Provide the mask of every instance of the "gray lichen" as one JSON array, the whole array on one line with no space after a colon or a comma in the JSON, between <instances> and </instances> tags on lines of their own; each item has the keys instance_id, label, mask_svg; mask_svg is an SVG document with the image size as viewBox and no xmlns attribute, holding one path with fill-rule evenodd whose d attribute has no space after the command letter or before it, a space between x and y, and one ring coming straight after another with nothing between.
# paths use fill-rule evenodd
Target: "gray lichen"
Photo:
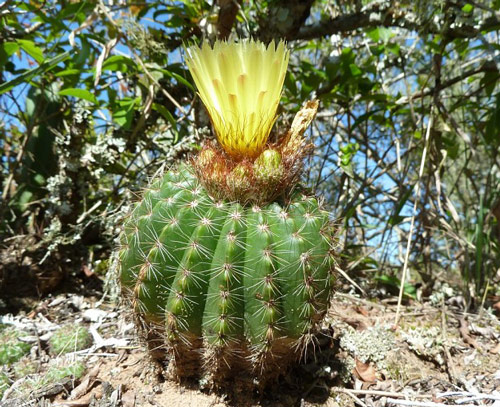
<instances>
[{"instance_id":1,"label":"gray lichen","mask_svg":"<svg viewBox=\"0 0 500 407\"><path fill-rule=\"evenodd\" d=\"M394 349L395 343L394 333L385 326L379 325L378 326L370 327L364 330L358 331L349 326L343 333L340 342L341 348L348 352L353 357L364 363L373 362L380 370L386 367L384 363L388 352Z\"/></svg>"},{"instance_id":2,"label":"gray lichen","mask_svg":"<svg viewBox=\"0 0 500 407\"><path fill-rule=\"evenodd\" d=\"M409 330L401 332L401 336L404 341L406 341L410 349L419 356L435 361L442 366L445 362L443 354L444 351L440 327L432 326L434 327L420 327L410 328Z\"/></svg>"}]
</instances>

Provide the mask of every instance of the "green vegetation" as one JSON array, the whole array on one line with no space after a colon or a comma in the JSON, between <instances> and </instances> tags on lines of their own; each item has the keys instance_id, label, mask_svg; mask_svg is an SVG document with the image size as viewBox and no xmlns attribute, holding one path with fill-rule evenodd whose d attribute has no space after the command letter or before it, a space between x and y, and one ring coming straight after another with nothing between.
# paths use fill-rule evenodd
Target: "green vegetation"
<instances>
[{"instance_id":1,"label":"green vegetation","mask_svg":"<svg viewBox=\"0 0 500 407\"><path fill-rule=\"evenodd\" d=\"M64 363L60 363L49 367L47 371L43 376L42 381L44 385L61 382L65 378L69 377L76 380L82 377L86 369L85 365L82 361L66 362Z\"/></svg>"},{"instance_id":2,"label":"green vegetation","mask_svg":"<svg viewBox=\"0 0 500 407\"><path fill-rule=\"evenodd\" d=\"M0 373L0 398L1 398L6 390L10 387L11 383L8 376L5 373L1 372Z\"/></svg>"},{"instance_id":3,"label":"green vegetation","mask_svg":"<svg viewBox=\"0 0 500 407\"><path fill-rule=\"evenodd\" d=\"M304 350L328 306L335 262L332 250L334 239L328 213L322 210L315 198L297 194L285 205L273 203L259 207L255 206L244 207L238 203L222 203L211 198L188 168L182 166L178 172L169 171L145 191L144 198L134 209L125 224L120 255L122 289L133 307L140 327L155 341L165 337L174 359L177 373L180 378L199 376L203 367L219 382L229 374L234 375L234 369L258 372L257 376L278 375Z\"/></svg>"},{"instance_id":4,"label":"green vegetation","mask_svg":"<svg viewBox=\"0 0 500 407\"><path fill-rule=\"evenodd\" d=\"M50 353L54 355L59 355L70 352L86 349L92 344L92 337L85 327L77 325L67 325L60 328L56 331L54 333L49 340Z\"/></svg>"},{"instance_id":5,"label":"green vegetation","mask_svg":"<svg viewBox=\"0 0 500 407\"><path fill-rule=\"evenodd\" d=\"M39 369L40 363L32 360L28 357L24 357L12 365L12 369L11 370L15 379L20 379L32 374L36 373Z\"/></svg>"},{"instance_id":6,"label":"green vegetation","mask_svg":"<svg viewBox=\"0 0 500 407\"><path fill-rule=\"evenodd\" d=\"M0 365L10 365L16 362L29 352L31 346L29 343L23 342L18 339L22 334L22 333L12 328L5 328L0 331Z\"/></svg>"},{"instance_id":7,"label":"green vegetation","mask_svg":"<svg viewBox=\"0 0 500 407\"><path fill-rule=\"evenodd\" d=\"M10 398L28 400L35 398L38 392L43 392L44 389L48 389L57 384L63 384L68 380L77 380L81 378L86 370L86 365L82 361L57 358L49 363L47 369L42 372L37 372L37 367L33 370L34 366L32 362L28 361L22 361L16 363L23 366L13 366L13 373L11 378L17 380L23 379L13 391ZM9 380L8 375L4 375L5 383L5 391L13 381ZM0 395L2 387L2 377L0 374ZM25 371L25 375L19 377L20 371Z\"/></svg>"},{"instance_id":8,"label":"green vegetation","mask_svg":"<svg viewBox=\"0 0 500 407\"><path fill-rule=\"evenodd\" d=\"M378 296L396 295L402 283L406 301L428 297L443 280L465 296L468 308L473 309L499 295L500 241L500 137L500 73L498 61L499 0L485 4L440 0L396 1L277 0L241 2L241 8L220 8L207 1L108 3L85 1L43 2L14 0L0 3L0 289L5 297L51 292L68 274L84 277L82 267L100 277L115 245L119 222L151 178L162 166L175 164L214 134L184 62L183 45L232 34L261 40L286 39L291 54L273 140L284 131L304 101L317 97L321 105L307 138L314 146L314 154L307 160L303 180L319 196L325 196L325 208L341 221L342 268L366 292ZM236 170L228 183L239 187L245 171ZM264 174L269 178L277 165L269 156ZM403 278L401 270L406 262L408 273Z\"/></svg>"}]
</instances>

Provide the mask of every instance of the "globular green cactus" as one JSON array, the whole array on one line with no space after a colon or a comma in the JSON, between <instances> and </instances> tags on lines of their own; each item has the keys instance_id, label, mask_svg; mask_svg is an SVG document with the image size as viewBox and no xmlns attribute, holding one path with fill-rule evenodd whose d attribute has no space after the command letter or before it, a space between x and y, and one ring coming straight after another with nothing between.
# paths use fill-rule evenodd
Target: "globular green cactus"
<instances>
[{"instance_id":1,"label":"globular green cactus","mask_svg":"<svg viewBox=\"0 0 500 407\"><path fill-rule=\"evenodd\" d=\"M78 379L82 377L86 369L85 364L81 361L77 360L70 363L64 360L50 366L46 373L41 377L41 382L46 385L48 384L60 382L62 380L67 377L71 377L74 379Z\"/></svg>"},{"instance_id":2,"label":"globular green cactus","mask_svg":"<svg viewBox=\"0 0 500 407\"><path fill-rule=\"evenodd\" d=\"M28 356L22 358L11 366L11 371L13 374L15 380L22 378L35 373L40 369L40 360L33 360Z\"/></svg>"},{"instance_id":3,"label":"globular green cactus","mask_svg":"<svg viewBox=\"0 0 500 407\"><path fill-rule=\"evenodd\" d=\"M58 355L70 352L72 352L84 349L88 347L92 344L92 337L85 327L77 325L66 325L56 330L49 340L50 353L54 355Z\"/></svg>"},{"instance_id":4,"label":"globular green cactus","mask_svg":"<svg viewBox=\"0 0 500 407\"><path fill-rule=\"evenodd\" d=\"M16 362L29 352L31 348L30 344L19 340L19 337L23 336L23 334L14 329L10 328L0 329L0 365L9 365Z\"/></svg>"},{"instance_id":5,"label":"globular green cactus","mask_svg":"<svg viewBox=\"0 0 500 407\"><path fill-rule=\"evenodd\" d=\"M3 396L4 392L10 387L11 383L11 381L6 373L0 371L0 401Z\"/></svg>"},{"instance_id":6,"label":"globular green cactus","mask_svg":"<svg viewBox=\"0 0 500 407\"><path fill-rule=\"evenodd\" d=\"M332 231L328 213L322 210L316 198L297 193L286 203L275 202L264 206L253 206L213 200L187 166L182 166L177 172L169 171L148 189L125 223L120 254L121 268L121 282L125 295L132 303L137 317L154 343L153 348L162 346L158 338L166 338L165 348L173 355L179 377L198 375L203 368L216 375L229 376L232 368L245 368L250 372L279 372L307 343L327 308L333 278Z\"/></svg>"}]
</instances>

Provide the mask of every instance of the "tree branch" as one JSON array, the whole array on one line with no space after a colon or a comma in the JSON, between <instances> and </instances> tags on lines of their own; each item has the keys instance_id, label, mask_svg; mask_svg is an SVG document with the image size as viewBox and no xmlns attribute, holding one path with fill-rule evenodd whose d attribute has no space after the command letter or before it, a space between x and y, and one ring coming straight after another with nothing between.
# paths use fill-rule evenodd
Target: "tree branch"
<instances>
[{"instance_id":1,"label":"tree branch","mask_svg":"<svg viewBox=\"0 0 500 407\"><path fill-rule=\"evenodd\" d=\"M266 19L259 22L260 30L258 36L262 41L267 42L273 39L284 39L291 40L295 39L300 29L310 14L310 9L315 0L277 0L269 3L269 6Z\"/></svg>"},{"instance_id":2,"label":"tree branch","mask_svg":"<svg viewBox=\"0 0 500 407\"><path fill-rule=\"evenodd\" d=\"M217 23L218 38L226 40L231 33L232 28L236 19L238 12L241 6L241 0L218 0L218 2L220 9L218 16Z\"/></svg>"},{"instance_id":3,"label":"tree branch","mask_svg":"<svg viewBox=\"0 0 500 407\"><path fill-rule=\"evenodd\" d=\"M450 40L458 38L474 38L482 31L487 31L500 26L500 20L496 17L491 17L485 20L482 25L478 28L471 25L462 25L450 29L451 23L444 31L433 23L423 24L417 21L412 21L407 18L407 14L403 11L390 7L380 8L380 4L375 4L372 8L349 14L345 14L329 19L325 19L313 24L301 27L294 39L308 40L321 37L353 31L362 28L366 28L379 26L392 27L397 27L418 32L424 29L429 33L440 34L444 37ZM460 13L459 9L456 13Z\"/></svg>"}]
</instances>

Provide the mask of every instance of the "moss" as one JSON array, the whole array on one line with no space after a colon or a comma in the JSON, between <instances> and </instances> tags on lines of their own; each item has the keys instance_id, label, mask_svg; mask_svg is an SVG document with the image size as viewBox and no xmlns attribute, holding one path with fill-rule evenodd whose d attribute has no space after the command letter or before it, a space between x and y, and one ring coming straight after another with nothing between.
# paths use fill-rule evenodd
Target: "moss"
<instances>
[{"instance_id":1,"label":"moss","mask_svg":"<svg viewBox=\"0 0 500 407\"><path fill-rule=\"evenodd\" d=\"M49 341L50 350L51 354L56 355L81 350L89 347L92 343L92 338L87 329L82 326L74 325L66 325L55 332L52 336Z\"/></svg>"},{"instance_id":2,"label":"moss","mask_svg":"<svg viewBox=\"0 0 500 407\"><path fill-rule=\"evenodd\" d=\"M408 379L401 365L397 363L396 364L394 360L392 360L387 363L386 364L386 370L388 374L388 377L399 382L404 382Z\"/></svg>"},{"instance_id":3,"label":"moss","mask_svg":"<svg viewBox=\"0 0 500 407\"><path fill-rule=\"evenodd\" d=\"M97 260L95 263L94 268L94 273L98 276L105 276L110 266L109 261L109 259L105 259L101 260Z\"/></svg>"},{"instance_id":4,"label":"moss","mask_svg":"<svg viewBox=\"0 0 500 407\"><path fill-rule=\"evenodd\" d=\"M10 328L0 330L0 365L9 365L16 362L29 352L31 345L27 343L23 342L18 339L23 333Z\"/></svg>"},{"instance_id":5,"label":"moss","mask_svg":"<svg viewBox=\"0 0 500 407\"><path fill-rule=\"evenodd\" d=\"M400 383L404 383L415 380L421 380L427 377L427 378L436 374L435 367L424 360L413 352L403 347L403 348L389 352L386 361L386 368L384 372L385 376Z\"/></svg>"},{"instance_id":6,"label":"moss","mask_svg":"<svg viewBox=\"0 0 500 407\"><path fill-rule=\"evenodd\" d=\"M387 377L400 382L405 382L409 380L412 375L412 370L414 366L406 364L407 359L406 354L404 358L401 352L397 352L397 354L393 353L389 355L387 359L385 372Z\"/></svg>"}]
</instances>

